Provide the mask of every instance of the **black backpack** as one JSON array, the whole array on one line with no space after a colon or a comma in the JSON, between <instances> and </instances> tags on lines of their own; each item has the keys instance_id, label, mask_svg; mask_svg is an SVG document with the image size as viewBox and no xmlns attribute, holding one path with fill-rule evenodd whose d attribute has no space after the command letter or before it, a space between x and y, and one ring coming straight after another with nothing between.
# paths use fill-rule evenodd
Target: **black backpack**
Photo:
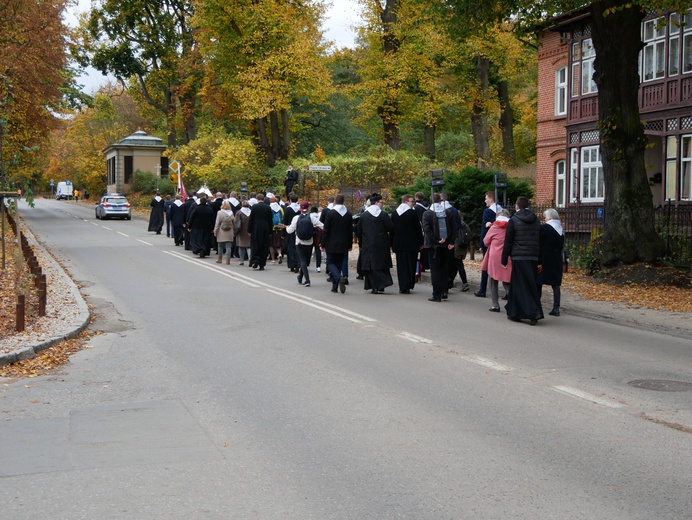
<instances>
[{"instance_id":1,"label":"black backpack","mask_svg":"<svg viewBox=\"0 0 692 520\"><path fill-rule=\"evenodd\" d=\"M462 222L462 224L460 227L456 242L456 246L461 247L459 248L465 249L470 246L471 239L470 234L470 230L467 224Z\"/></svg>"},{"instance_id":2,"label":"black backpack","mask_svg":"<svg viewBox=\"0 0 692 520\"><path fill-rule=\"evenodd\" d=\"M296 227L296 234L299 239L306 241L312 239L315 232L314 226L312 222L311 218L309 214L299 216Z\"/></svg>"}]
</instances>

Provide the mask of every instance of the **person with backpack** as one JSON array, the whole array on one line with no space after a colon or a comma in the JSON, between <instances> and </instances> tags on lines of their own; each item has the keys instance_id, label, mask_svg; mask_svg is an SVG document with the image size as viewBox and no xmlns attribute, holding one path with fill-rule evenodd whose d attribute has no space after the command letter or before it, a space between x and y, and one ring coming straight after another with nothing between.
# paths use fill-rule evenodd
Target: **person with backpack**
<instances>
[{"instance_id":1,"label":"person with backpack","mask_svg":"<svg viewBox=\"0 0 692 520\"><path fill-rule=\"evenodd\" d=\"M213 233L216 238L217 244L217 258L216 263L222 263L222 257L225 255L227 266L230 262L234 232L234 216L230 204L228 200L224 200L219 210L216 215L215 223Z\"/></svg>"},{"instance_id":2,"label":"person with backpack","mask_svg":"<svg viewBox=\"0 0 692 520\"><path fill-rule=\"evenodd\" d=\"M324 225L319 219L319 213L310 213L310 203L307 201L302 201L299 206L300 212L294 216L291 222L285 229L288 234L295 234L295 242L300 264L300 271L297 276L298 283L306 287L310 287L309 266L313 248L313 244L316 228L323 229Z\"/></svg>"},{"instance_id":3,"label":"person with backpack","mask_svg":"<svg viewBox=\"0 0 692 520\"><path fill-rule=\"evenodd\" d=\"M469 291L469 287L467 275L465 269L464 262L470 246L471 239L469 226L463 219L463 215L459 211L460 225L454 249L454 261L462 282L462 292L466 292Z\"/></svg>"},{"instance_id":4,"label":"person with backpack","mask_svg":"<svg viewBox=\"0 0 692 520\"><path fill-rule=\"evenodd\" d=\"M457 233L457 226L452 211L445 208L440 194L436 193L434 197L434 202L428 210L423 214L422 226L424 237L424 247L428 255L433 293L428 300L432 302L440 302L448 297L448 282L447 275L448 271L449 251L453 249Z\"/></svg>"},{"instance_id":5,"label":"person with backpack","mask_svg":"<svg viewBox=\"0 0 692 520\"><path fill-rule=\"evenodd\" d=\"M273 225L270 240L269 252L272 264L273 266L276 262L277 257L280 265L283 261L282 247L283 239L282 235L283 233L282 225L284 217L284 210L278 202L277 197L271 197L269 204L272 211Z\"/></svg>"}]
</instances>

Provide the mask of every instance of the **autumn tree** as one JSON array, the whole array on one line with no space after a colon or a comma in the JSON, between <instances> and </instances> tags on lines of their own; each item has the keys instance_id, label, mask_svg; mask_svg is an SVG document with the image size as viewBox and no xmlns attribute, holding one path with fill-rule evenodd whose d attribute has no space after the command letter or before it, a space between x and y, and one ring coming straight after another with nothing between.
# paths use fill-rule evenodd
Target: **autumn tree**
<instances>
[{"instance_id":1,"label":"autumn tree","mask_svg":"<svg viewBox=\"0 0 692 520\"><path fill-rule=\"evenodd\" d=\"M291 151L291 124L295 125L300 114L300 100L325 100L331 90L331 80L324 62L324 45L319 28L319 21L324 12L324 4L316 0L297 2L278 0L240 0L233 2L221 0L196 0L195 26L199 34L202 52L209 69L205 77L205 99L214 101L222 116L241 119L250 123L254 142L264 154L270 167L275 165L277 160L287 159Z\"/></svg>"},{"instance_id":2,"label":"autumn tree","mask_svg":"<svg viewBox=\"0 0 692 520\"><path fill-rule=\"evenodd\" d=\"M192 0L100 0L81 21L77 34L78 44L73 46L73 52L82 66L90 65L105 74L110 74L126 85L133 79L143 100L165 116L169 146L175 146L178 141L178 128L183 130L183 142L188 142L196 137L196 116L199 85L201 79L195 39L190 23L193 12Z\"/></svg>"},{"instance_id":3,"label":"autumn tree","mask_svg":"<svg viewBox=\"0 0 692 520\"><path fill-rule=\"evenodd\" d=\"M66 74L67 58L64 46L66 30L61 21L67 0L1 0L0 8L0 114L0 183L5 184L7 172L13 180L23 179L30 182L36 179L41 156L45 156L46 141L49 131L57 125L56 113L61 111L62 88L68 84L70 78Z\"/></svg>"}]
</instances>

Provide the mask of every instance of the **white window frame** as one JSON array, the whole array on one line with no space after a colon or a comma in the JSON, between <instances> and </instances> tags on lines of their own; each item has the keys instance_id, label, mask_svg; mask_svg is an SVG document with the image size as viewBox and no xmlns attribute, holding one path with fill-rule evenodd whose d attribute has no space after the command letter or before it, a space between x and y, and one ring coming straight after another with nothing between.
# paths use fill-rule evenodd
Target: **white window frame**
<instances>
[{"instance_id":1,"label":"white window frame","mask_svg":"<svg viewBox=\"0 0 692 520\"><path fill-rule=\"evenodd\" d=\"M588 38L581 41L581 94L584 95L592 94L597 92L597 87L595 81L593 80L594 70L593 66L596 53L591 38Z\"/></svg>"},{"instance_id":2,"label":"white window frame","mask_svg":"<svg viewBox=\"0 0 692 520\"><path fill-rule=\"evenodd\" d=\"M677 160L678 140L677 136L668 136L666 142L666 166L665 189L665 200L677 200L677 185L678 179Z\"/></svg>"},{"instance_id":3,"label":"white window frame","mask_svg":"<svg viewBox=\"0 0 692 520\"><path fill-rule=\"evenodd\" d=\"M641 56L640 73L642 82L654 81L659 80L665 77L665 72L666 50L665 46L666 40L666 25L664 17L654 19L645 21L642 25L642 40L645 45L640 54Z\"/></svg>"},{"instance_id":4,"label":"white window frame","mask_svg":"<svg viewBox=\"0 0 692 520\"><path fill-rule=\"evenodd\" d=\"M680 168L679 183L679 201L692 201L692 134L681 136Z\"/></svg>"},{"instance_id":5,"label":"white window frame","mask_svg":"<svg viewBox=\"0 0 692 520\"><path fill-rule=\"evenodd\" d=\"M555 203L556 207L565 207L566 203L567 190L566 189L567 178L566 173L566 160L560 160L555 163L555 187L556 191L555 196Z\"/></svg>"},{"instance_id":6,"label":"white window frame","mask_svg":"<svg viewBox=\"0 0 692 520\"><path fill-rule=\"evenodd\" d=\"M567 115L567 92L568 84L567 77L568 79L567 66L556 69L555 78L555 115Z\"/></svg>"},{"instance_id":7,"label":"white window frame","mask_svg":"<svg viewBox=\"0 0 692 520\"><path fill-rule=\"evenodd\" d=\"M668 59L668 68L667 75L670 77L676 76L680 71L680 31L681 18L678 13L672 13L669 19L668 30L669 34L668 45L668 51L667 55Z\"/></svg>"},{"instance_id":8,"label":"white window frame","mask_svg":"<svg viewBox=\"0 0 692 520\"><path fill-rule=\"evenodd\" d=\"M570 202L575 203L577 202L577 198L579 191L579 181L580 177L579 172L579 148L572 148L570 151L570 182L569 186L570 198Z\"/></svg>"},{"instance_id":9,"label":"white window frame","mask_svg":"<svg viewBox=\"0 0 692 520\"><path fill-rule=\"evenodd\" d=\"M602 202L604 199L604 179L602 163L601 159L600 146L589 146L587 147L582 147L580 151L580 198L582 202Z\"/></svg>"},{"instance_id":10,"label":"white window frame","mask_svg":"<svg viewBox=\"0 0 692 520\"><path fill-rule=\"evenodd\" d=\"M682 60L681 71L683 74L692 72L692 9L690 9L684 17L685 21L682 37Z\"/></svg>"}]
</instances>

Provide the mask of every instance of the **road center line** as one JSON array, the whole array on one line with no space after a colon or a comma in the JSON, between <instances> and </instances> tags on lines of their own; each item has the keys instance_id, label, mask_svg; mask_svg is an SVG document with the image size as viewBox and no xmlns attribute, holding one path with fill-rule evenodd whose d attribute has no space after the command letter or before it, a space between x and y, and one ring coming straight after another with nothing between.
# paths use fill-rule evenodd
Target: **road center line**
<instances>
[{"instance_id":1,"label":"road center line","mask_svg":"<svg viewBox=\"0 0 692 520\"><path fill-rule=\"evenodd\" d=\"M149 246L153 246L153 244L149 243L139 239L136 239L137 241Z\"/></svg>"},{"instance_id":2,"label":"road center line","mask_svg":"<svg viewBox=\"0 0 692 520\"><path fill-rule=\"evenodd\" d=\"M398 336L410 341L417 343L421 343L430 344L432 343L432 341L426 338L421 337L407 332L403 332L399 334L398 335Z\"/></svg>"},{"instance_id":3,"label":"road center line","mask_svg":"<svg viewBox=\"0 0 692 520\"><path fill-rule=\"evenodd\" d=\"M295 292L286 289L278 288L271 284L259 281L236 272L230 272L215 265L209 266L199 263L178 252L163 251L166 253L196 265L204 267L236 280L247 284L253 287L263 287L275 293L280 293L285 296L295 298ZM343 318L346 315L351 316L350 320L357 323L364 321L369 322L377 322L377 320L330 303L304 296L300 296L300 302L310 302L312 306Z\"/></svg>"},{"instance_id":4,"label":"road center line","mask_svg":"<svg viewBox=\"0 0 692 520\"><path fill-rule=\"evenodd\" d=\"M126 234L119 231L117 233L125 237L129 237L130 236Z\"/></svg>"},{"instance_id":5,"label":"road center line","mask_svg":"<svg viewBox=\"0 0 692 520\"><path fill-rule=\"evenodd\" d=\"M297 302L305 305L310 306L319 310L325 312L354 323L360 323L361 321L341 313L322 307L303 298L299 297L272 289L268 289L268 292L293 300Z\"/></svg>"},{"instance_id":6,"label":"road center line","mask_svg":"<svg viewBox=\"0 0 692 520\"><path fill-rule=\"evenodd\" d=\"M112 231L112 228L109 228L105 226L102 226L103 228L107 230Z\"/></svg>"},{"instance_id":7,"label":"road center line","mask_svg":"<svg viewBox=\"0 0 692 520\"><path fill-rule=\"evenodd\" d=\"M612 408L620 408L625 405L609 400L603 399L583 391L569 387L563 386L554 386L553 389L559 392L575 397L586 400L599 405Z\"/></svg>"},{"instance_id":8,"label":"road center line","mask_svg":"<svg viewBox=\"0 0 692 520\"><path fill-rule=\"evenodd\" d=\"M513 368L493 361L489 359L474 355L468 356L462 356L462 358L473 363L498 371L503 372L507 372L513 370Z\"/></svg>"}]
</instances>

